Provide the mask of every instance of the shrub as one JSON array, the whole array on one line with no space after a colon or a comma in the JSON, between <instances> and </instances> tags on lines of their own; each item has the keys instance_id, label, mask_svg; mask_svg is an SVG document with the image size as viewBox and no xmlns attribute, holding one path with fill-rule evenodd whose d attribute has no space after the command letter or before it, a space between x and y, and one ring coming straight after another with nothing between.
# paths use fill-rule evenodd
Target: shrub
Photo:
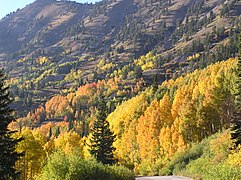
<instances>
[{"instance_id":1,"label":"shrub","mask_svg":"<svg viewBox=\"0 0 241 180\"><path fill-rule=\"evenodd\" d=\"M217 165L213 165L209 167L210 168L205 170L208 170L204 173L203 178L204 179L208 179L206 180L213 179L225 180L229 179L236 180L241 179L241 174L240 172L241 168L239 167L232 167L226 164L221 163Z\"/></svg>"},{"instance_id":2,"label":"shrub","mask_svg":"<svg viewBox=\"0 0 241 180\"><path fill-rule=\"evenodd\" d=\"M225 162L231 166L236 167L234 166L238 166L241 167L241 148L239 145L239 148L231 152L228 156L228 157Z\"/></svg>"},{"instance_id":3,"label":"shrub","mask_svg":"<svg viewBox=\"0 0 241 180\"><path fill-rule=\"evenodd\" d=\"M82 157L75 154L67 155L61 152L54 152L48 159L47 163L44 167L41 175L40 175L35 179L42 180L47 180L45 179L52 180L134 180L135 178L133 172L124 167L118 166L108 166L98 163L95 161L89 161L82 159Z\"/></svg>"},{"instance_id":4,"label":"shrub","mask_svg":"<svg viewBox=\"0 0 241 180\"><path fill-rule=\"evenodd\" d=\"M172 175L173 167L174 166L169 166L171 165L167 166L161 169L159 173L159 174L163 176Z\"/></svg>"},{"instance_id":5,"label":"shrub","mask_svg":"<svg viewBox=\"0 0 241 180\"><path fill-rule=\"evenodd\" d=\"M210 140L210 148L211 156L213 157L212 160L214 162L219 163L223 161L227 158L230 153L230 150L232 146L232 142L229 129L226 131L218 135L217 138Z\"/></svg>"},{"instance_id":6,"label":"shrub","mask_svg":"<svg viewBox=\"0 0 241 180\"><path fill-rule=\"evenodd\" d=\"M113 165L115 166L111 166L107 167L109 168L109 174L111 174L111 179L116 180L132 180L132 179L134 180L135 178L135 177L132 171L122 166L121 166Z\"/></svg>"},{"instance_id":7,"label":"shrub","mask_svg":"<svg viewBox=\"0 0 241 180\"><path fill-rule=\"evenodd\" d=\"M190 162L190 164L188 164L186 168L183 172L185 175L191 175L192 177L197 176L201 177L208 172L209 166L211 166L210 161L209 159L205 158L200 158L194 161Z\"/></svg>"},{"instance_id":8,"label":"shrub","mask_svg":"<svg viewBox=\"0 0 241 180\"><path fill-rule=\"evenodd\" d=\"M204 152L205 146L207 146L207 141L203 141L202 143L193 145L194 146L188 149L183 152L183 151L176 154L171 161L167 164L165 168L163 168L160 172L161 175L169 175L176 174L180 171L181 171L191 162L189 161L195 160L202 156Z\"/></svg>"},{"instance_id":9,"label":"shrub","mask_svg":"<svg viewBox=\"0 0 241 180\"><path fill-rule=\"evenodd\" d=\"M222 152L222 156L226 157L228 152L230 141L229 143L228 135L228 131L223 132L225 133L218 133L213 135L207 139L205 139L201 142L196 144L194 144L183 152L183 151L178 152L173 158L164 168L160 170L160 174L163 175L181 174L186 173L186 175L193 174L196 172L194 169L190 170L190 166L192 168L197 168L197 172L200 172L200 168L205 163L201 161L206 161L210 164L212 164L211 160L217 160L215 159L221 160L220 155L218 155L213 151L218 148L220 148L221 149L217 152ZM192 164L196 161L199 162L196 164ZM198 177L201 173L197 173ZM216 146L215 142L219 143ZM193 172L189 174L189 171ZM206 166L205 164L204 167Z\"/></svg>"},{"instance_id":10,"label":"shrub","mask_svg":"<svg viewBox=\"0 0 241 180\"><path fill-rule=\"evenodd\" d=\"M217 179L221 180L232 179L241 179L241 173L240 175L241 170L240 166L236 162L236 158L238 160L240 159L238 153L230 154L231 140L230 142L229 130L224 132L215 134L207 139L203 140L200 144L195 145L184 153L176 156L172 162L172 172L175 174L183 175L187 176L191 176L196 179L200 178L201 179Z\"/></svg>"}]
</instances>

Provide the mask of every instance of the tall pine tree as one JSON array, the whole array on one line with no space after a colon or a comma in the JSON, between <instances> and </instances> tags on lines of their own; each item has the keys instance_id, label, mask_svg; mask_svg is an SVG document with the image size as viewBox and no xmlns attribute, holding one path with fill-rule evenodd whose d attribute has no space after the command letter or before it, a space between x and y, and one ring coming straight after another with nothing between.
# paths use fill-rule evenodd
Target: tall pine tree
<instances>
[{"instance_id":1,"label":"tall pine tree","mask_svg":"<svg viewBox=\"0 0 241 180\"><path fill-rule=\"evenodd\" d=\"M231 124L231 138L235 144L236 147L238 147L238 145L241 145L241 33L240 36L239 53L238 63L237 65L236 76L236 80L235 95L234 93L235 99L235 110L233 118Z\"/></svg>"},{"instance_id":2,"label":"tall pine tree","mask_svg":"<svg viewBox=\"0 0 241 180\"><path fill-rule=\"evenodd\" d=\"M12 132L8 129L8 124L14 119L11 115L13 110L9 107L12 101L9 94L9 89L10 88L5 85L6 76L4 74L3 70L0 70L0 178L3 179L15 179L19 175L17 174L14 168L15 163L18 159L19 155L15 151L15 147L19 140L14 140L11 136Z\"/></svg>"},{"instance_id":3,"label":"tall pine tree","mask_svg":"<svg viewBox=\"0 0 241 180\"><path fill-rule=\"evenodd\" d=\"M106 120L107 116L107 108L106 103L103 96L101 96L99 102L98 100L97 112L96 116L97 120L95 121L94 126L92 130L92 137L90 141L91 142L90 149L90 154L94 156L98 162L100 162L104 164L114 164L115 162L113 154L113 151L116 149L113 147L113 143L115 139L114 133L110 130L108 121Z\"/></svg>"}]
</instances>

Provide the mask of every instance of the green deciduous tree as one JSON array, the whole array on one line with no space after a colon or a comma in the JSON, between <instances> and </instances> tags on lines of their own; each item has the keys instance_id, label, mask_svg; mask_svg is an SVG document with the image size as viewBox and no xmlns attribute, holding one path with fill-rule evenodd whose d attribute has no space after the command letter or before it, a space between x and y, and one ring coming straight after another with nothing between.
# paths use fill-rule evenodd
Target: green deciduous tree
<instances>
[{"instance_id":1,"label":"green deciduous tree","mask_svg":"<svg viewBox=\"0 0 241 180\"><path fill-rule=\"evenodd\" d=\"M97 120L95 121L94 126L92 130L92 137L90 141L91 142L90 149L90 153L95 157L98 162L102 162L104 164L114 164L115 160L114 159L113 152L115 148L113 147L113 143L115 139L114 133L110 130L108 121L106 120L107 116L107 108L106 103L103 97L104 96L101 96L97 107L97 112L96 116Z\"/></svg>"},{"instance_id":2,"label":"green deciduous tree","mask_svg":"<svg viewBox=\"0 0 241 180\"><path fill-rule=\"evenodd\" d=\"M19 154L15 152L15 146L19 140L14 140L11 136L12 133L8 128L9 123L14 119L11 115L11 114L13 110L9 107L12 101L9 94L9 88L5 83L6 77L4 74L3 70L0 70L0 178L3 179L15 179L18 174L17 174L15 169L14 168L15 162L18 160Z\"/></svg>"}]
</instances>

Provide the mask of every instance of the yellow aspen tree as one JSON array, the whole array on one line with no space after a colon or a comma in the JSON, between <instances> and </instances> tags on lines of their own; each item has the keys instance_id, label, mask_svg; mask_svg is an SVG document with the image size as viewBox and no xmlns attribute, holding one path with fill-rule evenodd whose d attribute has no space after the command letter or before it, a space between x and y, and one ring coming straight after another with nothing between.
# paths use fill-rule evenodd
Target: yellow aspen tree
<instances>
[{"instance_id":1,"label":"yellow aspen tree","mask_svg":"<svg viewBox=\"0 0 241 180\"><path fill-rule=\"evenodd\" d=\"M131 123L127 132L123 134L122 138L117 147L118 147L115 152L115 155L120 163L126 166L132 167L132 168L136 166L139 162L139 148L137 142L137 132L136 128L137 124L137 120L133 120Z\"/></svg>"},{"instance_id":2,"label":"yellow aspen tree","mask_svg":"<svg viewBox=\"0 0 241 180\"><path fill-rule=\"evenodd\" d=\"M199 140L198 137L197 120L196 116L197 110L194 103L188 95L187 94L184 100L183 98L182 105L179 109L180 113L179 112L180 122L180 126L181 132L186 142L194 142Z\"/></svg>"},{"instance_id":3,"label":"yellow aspen tree","mask_svg":"<svg viewBox=\"0 0 241 180\"><path fill-rule=\"evenodd\" d=\"M175 151L173 148L172 140L171 129L168 127L163 127L160 132L159 138L160 144L161 148L162 146L163 151L161 152L162 154L162 156L166 156L169 160L172 157Z\"/></svg>"},{"instance_id":4,"label":"yellow aspen tree","mask_svg":"<svg viewBox=\"0 0 241 180\"><path fill-rule=\"evenodd\" d=\"M84 145L82 139L80 135L74 132L67 132L59 135L58 138L56 138L54 143L57 150L60 150L66 153L66 154L70 154L76 152L78 152L82 157L83 155L83 147Z\"/></svg>"},{"instance_id":5,"label":"yellow aspen tree","mask_svg":"<svg viewBox=\"0 0 241 180\"><path fill-rule=\"evenodd\" d=\"M186 144L182 135L179 128L180 126L180 122L179 118L176 118L172 126L171 125L172 140L173 150L174 148L175 152L177 151L184 150L186 148Z\"/></svg>"},{"instance_id":6,"label":"yellow aspen tree","mask_svg":"<svg viewBox=\"0 0 241 180\"><path fill-rule=\"evenodd\" d=\"M18 162L16 164L16 169L22 172L21 175L21 179L34 179L34 176L39 174L41 170L42 166L43 163L46 157L46 155L43 146L46 142L44 140L45 138L40 134L37 131L33 133L33 131L27 128L23 128L20 133L16 133L15 136L19 138L19 137L23 137L23 140L17 145L16 150L16 151L20 153L24 152L24 156L20 158Z\"/></svg>"},{"instance_id":7,"label":"yellow aspen tree","mask_svg":"<svg viewBox=\"0 0 241 180\"><path fill-rule=\"evenodd\" d=\"M134 125L134 123L136 127L135 121L139 120L138 119L146 108L147 104L146 100L146 96L143 92L143 94L136 96L129 100L122 103L121 105L117 106L116 110L110 114L107 118L107 122L108 121L110 125L110 129L113 131L116 136L116 140L113 144L113 145L116 149L115 153L114 153L117 157L119 159L126 159L129 155L122 154L129 151L124 151L122 142L123 143L129 137L125 134L132 133L129 129L129 128L133 126L134 133L136 131ZM123 140L123 136L125 136L124 138Z\"/></svg>"},{"instance_id":8,"label":"yellow aspen tree","mask_svg":"<svg viewBox=\"0 0 241 180\"><path fill-rule=\"evenodd\" d=\"M160 108L159 104L157 100L153 100L151 104L146 110L143 115L139 118L139 122L137 126L137 130L138 134L137 136L137 140L140 150L140 156L142 161L147 160L147 158L150 162L155 163L155 161L159 158L160 150L160 146L158 136L159 136L162 123L160 119Z\"/></svg>"},{"instance_id":9,"label":"yellow aspen tree","mask_svg":"<svg viewBox=\"0 0 241 180\"><path fill-rule=\"evenodd\" d=\"M172 104L168 95L166 93L161 100L160 103L160 121L163 122L164 127L165 126L170 126L173 122L173 118L171 113L172 105Z\"/></svg>"},{"instance_id":10,"label":"yellow aspen tree","mask_svg":"<svg viewBox=\"0 0 241 180\"><path fill-rule=\"evenodd\" d=\"M179 114L179 112L180 106L184 103L182 102L185 97L186 93L185 95L184 88L180 87L182 88L179 88L176 92L173 102L171 111L173 119L177 118Z\"/></svg>"}]
</instances>

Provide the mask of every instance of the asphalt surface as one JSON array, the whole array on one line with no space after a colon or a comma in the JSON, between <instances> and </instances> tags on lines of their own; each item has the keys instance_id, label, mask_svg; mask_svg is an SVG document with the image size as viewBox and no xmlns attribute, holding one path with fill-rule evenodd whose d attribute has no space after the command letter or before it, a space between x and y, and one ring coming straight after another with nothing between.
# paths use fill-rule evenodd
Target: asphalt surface
<instances>
[{"instance_id":1,"label":"asphalt surface","mask_svg":"<svg viewBox=\"0 0 241 180\"><path fill-rule=\"evenodd\" d=\"M152 177L136 177L136 180L191 180L193 179L185 177L177 176L154 176Z\"/></svg>"}]
</instances>

